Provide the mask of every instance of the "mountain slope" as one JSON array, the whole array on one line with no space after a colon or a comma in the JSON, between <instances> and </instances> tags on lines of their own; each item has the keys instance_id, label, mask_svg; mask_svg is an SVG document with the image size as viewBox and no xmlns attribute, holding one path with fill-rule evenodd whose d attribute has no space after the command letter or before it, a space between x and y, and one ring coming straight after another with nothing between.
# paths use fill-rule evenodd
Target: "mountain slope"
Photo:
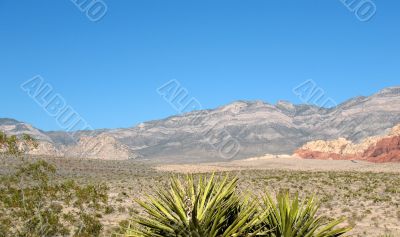
<instances>
[{"instance_id":1,"label":"mountain slope","mask_svg":"<svg viewBox=\"0 0 400 237\"><path fill-rule=\"evenodd\" d=\"M273 105L259 101L250 102L240 101L212 110L194 112L161 120L142 124L134 128L109 131L105 132L117 138L123 143L138 151L145 156L162 158L167 157L171 158L176 157L188 158L205 157L215 158L219 156L218 151L208 143L204 131L210 131L215 134L226 131L239 142L240 146L239 158L260 155L267 153L291 153L306 142L321 139L329 139L343 137L355 142L359 142L365 137L384 134L392 127L400 121L400 88L389 88L369 97L358 97L350 100L332 109L319 108L311 105L294 105L287 102L283 102ZM191 123L196 118L196 124Z\"/></svg>"},{"instance_id":2,"label":"mountain slope","mask_svg":"<svg viewBox=\"0 0 400 237\"><path fill-rule=\"evenodd\" d=\"M400 123L400 87L393 87L382 90L378 93L368 97L356 97L334 108L321 108L311 105L295 105L285 101L281 101L274 105L259 101L239 101L211 110L196 111L160 120L147 122L131 128L107 130L97 130L92 133L85 131L74 134L74 139L68 134L64 132L44 132L36 129L39 133L36 137L51 142L56 148L65 146L71 149L79 143L80 138L89 136L95 139L99 136L105 136L113 138L118 145L111 147L127 148L134 157L140 156L145 158L169 160L174 159L183 159L187 161L210 160L221 158L221 146L214 146L227 137L237 140L239 151L234 158L243 158L261 155L268 153L274 154L283 153L290 154L298 148L309 141L335 139L341 137L356 143L367 137L386 134L395 124ZM0 123L0 130L7 126ZM109 154L113 157L118 154Z\"/></svg>"},{"instance_id":3,"label":"mountain slope","mask_svg":"<svg viewBox=\"0 0 400 237\"><path fill-rule=\"evenodd\" d=\"M28 134L40 140L45 141L52 142L52 140L48 135L47 137L46 133L36 128L29 124L15 120L16 119L4 118L0 118L0 131L2 131L10 135L15 135Z\"/></svg>"}]
</instances>

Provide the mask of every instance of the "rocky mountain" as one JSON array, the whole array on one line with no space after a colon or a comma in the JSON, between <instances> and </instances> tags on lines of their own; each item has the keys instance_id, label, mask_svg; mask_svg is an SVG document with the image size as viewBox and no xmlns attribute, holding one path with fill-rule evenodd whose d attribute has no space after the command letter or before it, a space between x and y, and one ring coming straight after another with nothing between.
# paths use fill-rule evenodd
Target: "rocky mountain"
<instances>
[{"instance_id":1,"label":"rocky mountain","mask_svg":"<svg viewBox=\"0 0 400 237\"><path fill-rule=\"evenodd\" d=\"M114 138L98 131L91 132L87 131L79 131L75 133L57 132L45 132L37 129L28 124L12 119L0 119L0 131L2 131L9 135L15 135L19 136L23 134L29 134L38 140L38 148L29 151L31 155L41 155L62 157L63 156L67 157L86 158L104 159L119 160L137 158L138 156L127 146L119 142ZM93 136L87 136L87 134L91 134Z\"/></svg>"},{"instance_id":2,"label":"rocky mountain","mask_svg":"<svg viewBox=\"0 0 400 237\"><path fill-rule=\"evenodd\" d=\"M392 129L387 135L369 137L356 144L344 138L328 141L313 141L309 142L297 150L295 151L295 155L305 159L323 159L346 160L364 160L372 162L400 162L400 124Z\"/></svg>"},{"instance_id":3,"label":"rocky mountain","mask_svg":"<svg viewBox=\"0 0 400 237\"><path fill-rule=\"evenodd\" d=\"M312 105L297 105L282 101L275 104L271 104L261 101L239 101L211 110L196 111L155 121L146 122L131 128L89 131L82 131L72 134L61 132L44 132L24 123L15 121L9 126L6 120L0 120L0 130L4 130L9 133L22 133L26 131L32 132L34 136L53 145L62 154L68 156L111 158L135 158L161 159L165 160L180 159L188 161L213 160L223 158L244 158L267 154L291 154L299 147L310 141L336 139L341 137L353 143L360 143L364 138L386 134L392 127L400 122L400 87L391 87L383 90L369 97L357 97L349 100L333 108L322 108ZM95 151L104 151L103 155L97 155ZM89 144L97 144L95 150ZM102 149L97 146L109 146ZM87 142L88 137L93 142Z\"/></svg>"},{"instance_id":4,"label":"rocky mountain","mask_svg":"<svg viewBox=\"0 0 400 237\"><path fill-rule=\"evenodd\" d=\"M32 136L39 140L44 141L52 142L52 139L48 136L47 136L45 132L35 128L32 125L18 121L14 119L4 118L0 118L0 131L2 131L10 135L18 135L27 134Z\"/></svg>"},{"instance_id":5,"label":"rocky mountain","mask_svg":"<svg viewBox=\"0 0 400 237\"><path fill-rule=\"evenodd\" d=\"M72 146L68 146L65 150L65 154L73 157L98 159L111 160L121 160L138 158L139 156L132 150L126 145L120 143L113 137L105 134L101 134L93 137L85 136L80 137L78 144Z\"/></svg>"}]
</instances>

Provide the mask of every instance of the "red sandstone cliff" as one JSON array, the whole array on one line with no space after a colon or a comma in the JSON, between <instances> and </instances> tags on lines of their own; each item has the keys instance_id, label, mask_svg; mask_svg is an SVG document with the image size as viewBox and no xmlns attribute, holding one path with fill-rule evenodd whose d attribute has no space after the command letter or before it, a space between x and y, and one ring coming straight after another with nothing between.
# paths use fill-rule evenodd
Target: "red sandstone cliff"
<instances>
[{"instance_id":1,"label":"red sandstone cliff","mask_svg":"<svg viewBox=\"0 0 400 237\"><path fill-rule=\"evenodd\" d=\"M380 163L385 162L400 162L400 124L395 127L392 130L387 136L381 136L371 137L358 144L355 144L343 138L340 138L336 140L328 141L313 141L306 144L302 147L295 151L295 155L305 159L316 159L349 160L363 160Z\"/></svg>"}]
</instances>

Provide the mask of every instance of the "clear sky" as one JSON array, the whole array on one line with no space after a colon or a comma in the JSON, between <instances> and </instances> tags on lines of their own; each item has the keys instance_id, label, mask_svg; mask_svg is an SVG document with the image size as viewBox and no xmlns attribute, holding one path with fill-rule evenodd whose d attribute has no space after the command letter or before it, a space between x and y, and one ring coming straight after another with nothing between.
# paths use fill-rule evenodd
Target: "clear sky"
<instances>
[{"instance_id":1,"label":"clear sky","mask_svg":"<svg viewBox=\"0 0 400 237\"><path fill-rule=\"evenodd\" d=\"M357 95L368 95L388 86L400 85L400 0L375 1L377 13L369 22L362 22L338 0L327 1L323 0L251 0L156 1L152 0L103 0L108 8L106 15L98 22L92 22L69 0L60 1L50 0L33 1L13 0L0 0L0 117L9 117L30 123L44 130L60 130L56 122L20 88L20 84L38 74L95 128L129 127L144 121L162 118L175 114L175 110L157 94L156 89L169 80L176 79L206 108L212 108L238 100L263 100L272 104L282 99L301 103L291 89L307 79L313 79L329 96L340 102Z\"/></svg>"}]
</instances>

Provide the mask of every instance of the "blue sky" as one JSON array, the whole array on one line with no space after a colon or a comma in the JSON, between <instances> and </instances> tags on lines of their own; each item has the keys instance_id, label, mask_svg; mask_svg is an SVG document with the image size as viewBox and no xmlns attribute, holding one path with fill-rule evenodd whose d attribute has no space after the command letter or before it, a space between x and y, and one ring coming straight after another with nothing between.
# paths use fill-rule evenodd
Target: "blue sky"
<instances>
[{"instance_id":1,"label":"blue sky","mask_svg":"<svg viewBox=\"0 0 400 237\"><path fill-rule=\"evenodd\" d=\"M338 0L329 1L313 0L292 1L244 0L163 1L145 0L104 0L108 8L106 15L98 22L92 22L70 0L58 1L51 0L33 1L0 0L0 117L9 117L28 122L43 130L60 130L58 123L20 89L20 84L38 74L95 128L129 127L143 121L162 118L175 114L175 110L157 94L156 89L169 80L176 79L206 108L212 108L238 100L263 100L273 104L282 99L298 103L302 101L291 92L294 87L308 79L312 79L332 98L339 102L357 95L368 95L388 86L400 85L400 1L375 1L377 13L369 22L362 22Z\"/></svg>"}]
</instances>

